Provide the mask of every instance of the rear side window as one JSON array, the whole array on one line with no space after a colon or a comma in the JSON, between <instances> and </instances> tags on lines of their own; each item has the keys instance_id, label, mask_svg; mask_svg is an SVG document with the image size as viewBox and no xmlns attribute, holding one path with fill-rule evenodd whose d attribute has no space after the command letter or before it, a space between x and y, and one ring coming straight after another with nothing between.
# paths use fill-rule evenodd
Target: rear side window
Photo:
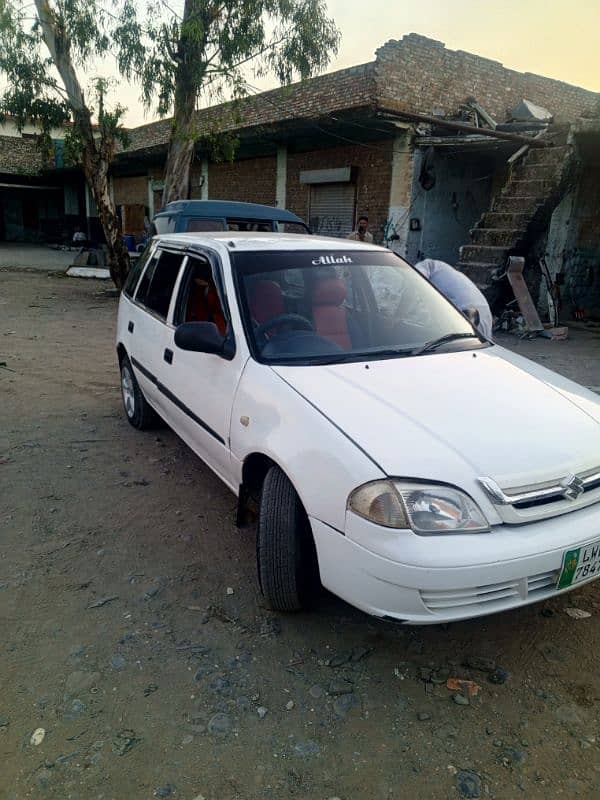
<instances>
[{"instance_id":1,"label":"rear side window","mask_svg":"<svg viewBox=\"0 0 600 800\"><path fill-rule=\"evenodd\" d=\"M156 217L153 222L154 227L157 234L163 234L175 232L177 216L163 216L161 215Z\"/></svg>"},{"instance_id":2,"label":"rear side window","mask_svg":"<svg viewBox=\"0 0 600 800\"><path fill-rule=\"evenodd\" d=\"M273 224L271 220L257 220L241 218L227 218L228 229L232 231L251 232L273 232Z\"/></svg>"},{"instance_id":3,"label":"rear side window","mask_svg":"<svg viewBox=\"0 0 600 800\"><path fill-rule=\"evenodd\" d=\"M225 226L223 220L206 218L199 218L189 217L185 227L186 232L202 232L221 231L225 230Z\"/></svg>"},{"instance_id":4,"label":"rear side window","mask_svg":"<svg viewBox=\"0 0 600 800\"><path fill-rule=\"evenodd\" d=\"M133 297L140 277L149 259L152 252L152 245L150 242L144 251L133 263L128 274L126 281L123 287L123 293L129 297Z\"/></svg>"},{"instance_id":5,"label":"rear side window","mask_svg":"<svg viewBox=\"0 0 600 800\"><path fill-rule=\"evenodd\" d=\"M278 231L283 233L304 234L310 233L308 229L304 224L295 222L281 222L281 221L277 223Z\"/></svg>"},{"instance_id":6,"label":"rear side window","mask_svg":"<svg viewBox=\"0 0 600 800\"><path fill-rule=\"evenodd\" d=\"M166 319L174 287L184 258L184 254L175 252L158 250L156 254L149 263L141 281L136 296L136 300L161 317Z\"/></svg>"}]
</instances>

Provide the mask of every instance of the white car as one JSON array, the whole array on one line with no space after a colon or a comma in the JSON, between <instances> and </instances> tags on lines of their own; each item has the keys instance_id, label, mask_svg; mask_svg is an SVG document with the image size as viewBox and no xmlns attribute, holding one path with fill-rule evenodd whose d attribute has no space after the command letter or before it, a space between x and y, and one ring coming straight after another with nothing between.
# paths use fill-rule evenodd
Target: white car
<instances>
[{"instance_id":1,"label":"white car","mask_svg":"<svg viewBox=\"0 0 600 800\"><path fill-rule=\"evenodd\" d=\"M600 576L600 401L594 393L487 340L416 270L387 250L371 245L303 235L213 233L157 236L130 274L119 305L117 343L125 411L131 424L143 430L161 416L238 497L238 524L257 510L257 571L263 594L274 609L295 610L312 602L321 584L351 604L381 618L421 624L469 618L542 600Z\"/></svg>"}]
</instances>

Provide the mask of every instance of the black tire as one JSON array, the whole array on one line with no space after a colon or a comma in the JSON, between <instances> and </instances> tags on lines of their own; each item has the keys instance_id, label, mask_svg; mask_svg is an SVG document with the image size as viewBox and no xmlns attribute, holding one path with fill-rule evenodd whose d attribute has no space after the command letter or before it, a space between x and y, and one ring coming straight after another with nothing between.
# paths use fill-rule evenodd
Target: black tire
<instances>
[{"instance_id":1,"label":"black tire","mask_svg":"<svg viewBox=\"0 0 600 800\"><path fill-rule=\"evenodd\" d=\"M262 593L271 608L278 611L296 611L307 607L312 604L319 593L320 585L316 550L307 515L294 488L280 467L273 466L268 471L263 484L257 534L257 559L259 582Z\"/></svg>"},{"instance_id":2,"label":"black tire","mask_svg":"<svg viewBox=\"0 0 600 800\"><path fill-rule=\"evenodd\" d=\"M130 424L138 430L146 430L156 427L159 421L159 418L155 411L149 406L140 388L129 360L127 356L123 356L120 363L121 379L121 392L125 414Z\"/></svg>"}]
</instances>

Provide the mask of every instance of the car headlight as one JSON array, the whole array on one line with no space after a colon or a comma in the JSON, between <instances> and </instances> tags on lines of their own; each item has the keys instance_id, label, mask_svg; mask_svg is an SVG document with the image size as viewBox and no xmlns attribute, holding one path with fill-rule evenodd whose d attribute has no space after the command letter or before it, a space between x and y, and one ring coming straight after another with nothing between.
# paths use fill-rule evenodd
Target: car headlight
<instances>
[{"instance_id":1,"label":"car headlight","mask_svg":"<svg viewBox=\"0 0 600 800\"><path fill-rule=\"evenodd\" d=\"M477 533L489 531L490 526L479 507L468 495L457 488L451 486L390 480L382 480L365 484L352 492L348 499L348 509L370 521L383 526L396 529L412 529L416 534L427 535L458 532Z\"/></svg>"}]
</instances>

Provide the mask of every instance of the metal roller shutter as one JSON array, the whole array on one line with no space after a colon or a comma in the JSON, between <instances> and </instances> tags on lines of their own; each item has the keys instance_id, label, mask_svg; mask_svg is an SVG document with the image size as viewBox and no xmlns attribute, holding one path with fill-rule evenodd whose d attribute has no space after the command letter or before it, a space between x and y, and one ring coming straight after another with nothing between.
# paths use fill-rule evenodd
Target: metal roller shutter
<instances>
[{"instance_id":1,"label":"metal roller shutter","mask_svg":"<svg viewBox=\"0 0 600 800\"><path fill-rule=\"evenodd\" d=\"M356 189L355 185L351 183L326 183L310 185L310 206L309 223L312 231L316 234L338 237L346 237L354 228Z\"/></svg>"}]
</instances>

